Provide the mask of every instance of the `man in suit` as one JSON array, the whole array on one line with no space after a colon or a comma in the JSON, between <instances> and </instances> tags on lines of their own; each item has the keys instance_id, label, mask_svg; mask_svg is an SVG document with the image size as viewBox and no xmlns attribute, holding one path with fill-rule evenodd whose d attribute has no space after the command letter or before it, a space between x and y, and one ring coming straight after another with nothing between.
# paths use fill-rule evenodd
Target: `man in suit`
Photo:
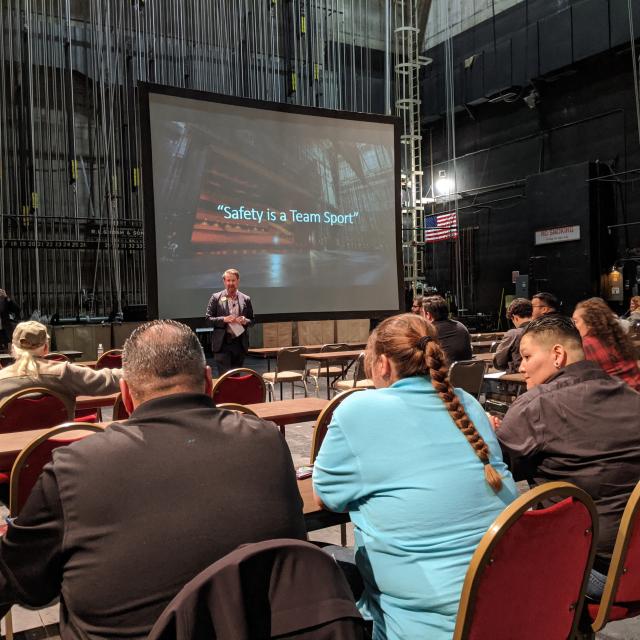
<instances>
[{"instance_id":1,"label":"man in suit","mask_svg":"<svg viewBox=\"0 0 640 640\"><path fill-rule=\"evenodd\" d=\"M227 269L223 275L225 289L213 294L209 301L206 312L206 319L214 328L211 344L218 376L233 368L241 367L249 347L247 328L254 324L254 316L250 298L238 290L240 275L236 269Z\"/></svg>"}]
</instances>

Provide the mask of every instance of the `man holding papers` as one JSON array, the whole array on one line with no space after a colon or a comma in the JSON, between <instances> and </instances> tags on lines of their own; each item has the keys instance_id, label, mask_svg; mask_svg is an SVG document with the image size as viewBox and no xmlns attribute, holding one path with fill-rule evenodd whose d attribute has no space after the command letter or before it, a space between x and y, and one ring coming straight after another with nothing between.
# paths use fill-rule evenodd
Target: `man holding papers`
<instances>
[{"instance_id":1,"label":"man holding papers","mask_svg":"<svg viewBox=\"0 0 640 640\"><path fill-rule=\"evenodd\" d=\"M217 369L218 376L233 368L241 367L249 347L247 328L254 323L254 316L250 298L238 290L240 275L236 269L227 269L223 275L225 289L212 295L207 306L206 317L208 323L214 327L211 346Z\"/></svg>"}]
</instances>

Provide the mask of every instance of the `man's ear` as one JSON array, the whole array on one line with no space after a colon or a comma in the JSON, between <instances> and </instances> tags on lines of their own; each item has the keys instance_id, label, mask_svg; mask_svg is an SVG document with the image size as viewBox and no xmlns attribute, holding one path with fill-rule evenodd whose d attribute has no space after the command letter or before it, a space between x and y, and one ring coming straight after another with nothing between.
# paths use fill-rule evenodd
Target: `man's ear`
<instances>
[{"instance_id":1,"label":"man's ear","mask_svg":"<svg viewBox=\"0 0 640 640\"><path fill-rule=\"evenodd\" d=\"M125 407L128 413L131 414L135 408L131 393L127 383L123 378L120 378L119 384L122 396L122 400Z\"/></svg>"},{"instance_id":2,"label":"man's ear","mask_svg":"<svg viewBox=\"0 0 640 640\"><path fill-rule=\"evenodd\" d=\"M210 366L206 365L205 368L204 383L205 381L204 392L206 395L211 396L213 388L213 382L211 370Z\"/></svg>"},{"instance_id":3,"label":"man's ear","mask_svg":"<svg viewBox=\"0 0 640 640\"><path fill-rule=\"evenodd\" d=\"M558 369L564 368L567 364L568 354L566 350L563 345L559 344L554 344L552 348L553 357L554 361L554 366Z\"/></svg>"}]
</instances>

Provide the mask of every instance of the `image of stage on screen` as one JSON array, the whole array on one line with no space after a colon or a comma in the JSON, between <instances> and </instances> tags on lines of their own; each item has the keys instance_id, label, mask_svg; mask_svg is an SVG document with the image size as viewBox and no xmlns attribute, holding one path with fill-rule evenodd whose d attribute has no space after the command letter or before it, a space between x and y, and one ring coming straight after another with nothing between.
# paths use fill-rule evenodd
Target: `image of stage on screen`
<instances>
[{"instance_id":1,"label":"image of stage on screen","mask_svg":"<svg viewBox=\"0 0 640 640\"><path fill-rule=\"evenodd\" d=\"M211 291L220 288L221 272L232 265L241 271L241 289L253 297L255 309L261 314L398 309L398 295L394 139L394 128L391 124L306 115L152 94L149 103L153 165L153 184L159 315L183 317L200 316Z\"/></svg>"}]
</instances>

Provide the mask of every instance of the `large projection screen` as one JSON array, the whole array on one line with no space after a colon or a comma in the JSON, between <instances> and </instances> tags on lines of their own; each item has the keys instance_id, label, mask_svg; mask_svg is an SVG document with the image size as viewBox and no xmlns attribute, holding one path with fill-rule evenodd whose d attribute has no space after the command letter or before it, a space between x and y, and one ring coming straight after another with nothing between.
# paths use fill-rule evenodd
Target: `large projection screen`
<instances>
[{"instance_id":1,"label":"large projection screen","mask_svg":"<svg viewBox=\"0 0 640 640\"><path fill-rule=\"evenodd\" d=\"M374 317L400 311L402 302L402 283L400 210L399 128L396 118L336 112L248 100L146 84L141 86L141 105L149 312L154 318L202 318L211 293L222 289L222 273L229 267L241 271L240 289L251 297L259 320Z\"/></svg>"}]
</instances>

